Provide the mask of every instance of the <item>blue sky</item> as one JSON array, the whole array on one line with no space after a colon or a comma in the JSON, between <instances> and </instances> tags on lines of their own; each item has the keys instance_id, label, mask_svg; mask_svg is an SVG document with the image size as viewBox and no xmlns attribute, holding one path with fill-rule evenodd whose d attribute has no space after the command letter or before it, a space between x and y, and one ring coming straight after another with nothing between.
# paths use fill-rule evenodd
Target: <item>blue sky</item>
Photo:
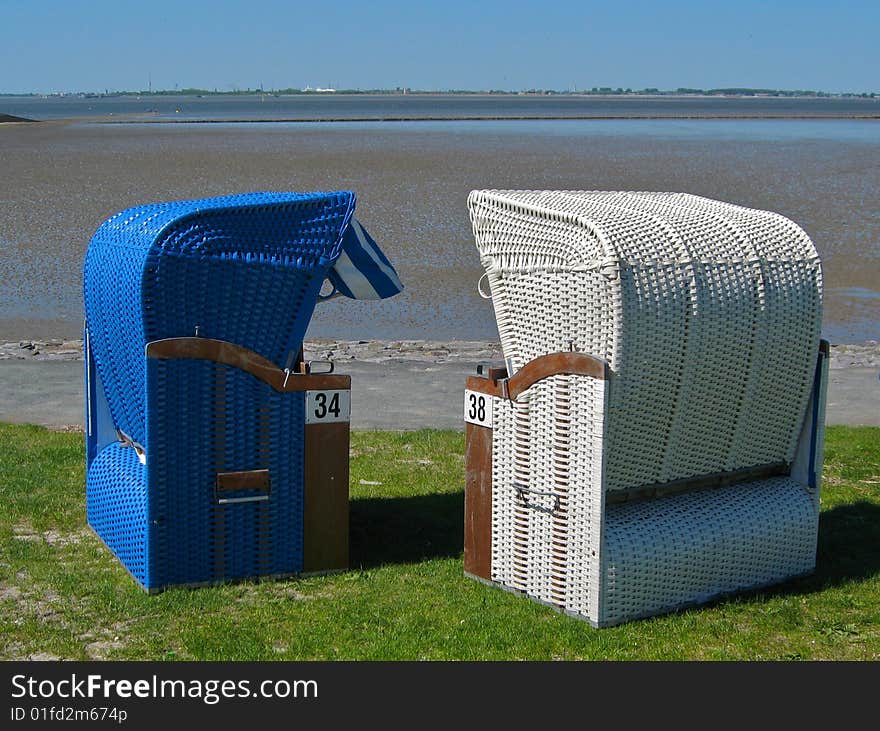
<instances>
[{"instance_id":1,"label":"blue sky","mask_svg":"<svg viewBox=\"0 0 880 731\"><path fill-rule=\"evenodd\" d=\"M709 0L624 1L558 0L546 2L448 0L441 3L388 0L237 1L101 0L0 0L0 93L121 90L194 86L213 89L331 86L339 88L519 89L612 87L657 88L742 86L837 91L880 91L880 0L782 0L714 2Z\"/></svg>"}]
</instances>

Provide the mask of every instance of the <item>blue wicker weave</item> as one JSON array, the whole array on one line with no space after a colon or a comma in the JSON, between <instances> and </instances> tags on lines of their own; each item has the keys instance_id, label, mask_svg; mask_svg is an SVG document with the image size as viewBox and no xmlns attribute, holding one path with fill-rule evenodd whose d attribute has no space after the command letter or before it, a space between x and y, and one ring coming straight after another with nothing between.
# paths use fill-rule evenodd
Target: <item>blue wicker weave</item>
<instances>
[{"instance_id":1,"label":"blue wicker weave","mask_svg":"<svg viewBox=\"0 0 880 731\"><path fill-rule=\"evenodd\" d=\"M282 368L300 348L324 278L337 257L355 205L353 192L263 193L141 206L114 215L97 230L90 244L84 266L84 296L87 328L87 386L94 395L87 418L97 420L94 403L106 403L113 427L145 450L145 461L131 448L101 436L99 428L87 428L87 511L89 524L146 589L297 572L302 571L303 434L304 392L279 392L242 370L209 360L145 358L145 346L152 341L198 335L243 346ZM266 501L219 505L214 492L216 473L269 469L272 496Z\"/></svg>"}]
</instances>

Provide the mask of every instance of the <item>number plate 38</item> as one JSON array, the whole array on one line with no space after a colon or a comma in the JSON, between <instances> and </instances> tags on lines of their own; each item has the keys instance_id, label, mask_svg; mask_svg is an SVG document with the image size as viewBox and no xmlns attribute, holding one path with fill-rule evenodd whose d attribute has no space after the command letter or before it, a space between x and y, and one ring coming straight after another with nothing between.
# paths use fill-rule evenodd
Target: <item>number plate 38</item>
<instances>
[{"instance_id":1,"label":"number plate 38","mask_svg":"<svg viewBox=\"0 0 880 731\"><path fill-rule=\"evenodd\" d=\"M465 390L464 413L464 420L469 423L490 428L493 426L493 400L491 396L475 391L469 390Z\"/></svg>"},{"instance_id":2,"label":"number plate 38","mask_svg":"<svg viewBox=\"0 0 880 731\"><path fill-rule=\"evenodd\" d=\"M350 390L328 390L324 391L308 390L306 400L306 424L341 422L350 422Z\"/></svg>"}]
</instances>

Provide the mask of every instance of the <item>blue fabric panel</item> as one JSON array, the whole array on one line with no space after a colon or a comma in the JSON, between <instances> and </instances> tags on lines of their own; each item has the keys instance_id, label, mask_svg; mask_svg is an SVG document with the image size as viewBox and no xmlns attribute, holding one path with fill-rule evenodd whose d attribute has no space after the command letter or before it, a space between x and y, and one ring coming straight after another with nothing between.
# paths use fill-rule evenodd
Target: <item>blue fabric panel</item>
<instances>
[{"instance_id":1,"label":"blue fabric panel","mask_svg":"<svg viewBox=\"0 0 880 731\"><path fill-rule=\"evenodd\" d=\"M328 278L340 294L353 299L383 299L394 296L404 289L396 271L373 238L356 219L352 219L351 224L344 233L342 243L342 253L328 274Z\"/></svg>"}]
</instances>

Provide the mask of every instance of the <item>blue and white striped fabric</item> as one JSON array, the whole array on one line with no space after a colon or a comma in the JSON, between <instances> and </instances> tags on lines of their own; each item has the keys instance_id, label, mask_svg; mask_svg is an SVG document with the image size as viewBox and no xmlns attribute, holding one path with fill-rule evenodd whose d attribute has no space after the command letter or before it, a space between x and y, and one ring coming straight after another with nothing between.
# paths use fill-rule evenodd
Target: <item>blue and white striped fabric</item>
<instances>
[{"instance_id":1,"label":"blue and white striped fabric","mask_svg":"<svg viewBox=\"0 0 880 731\"><path fill-rule=\"evenodd\" d=\"M375 241L356 219L352 218L343 236L341 254L328 274L328 278L334 287L334 292L320 299L328 299L340 295L359 300L380 299L391 297L402 291L403 287L396 272Z\"/></svg>"}]
</instances>

